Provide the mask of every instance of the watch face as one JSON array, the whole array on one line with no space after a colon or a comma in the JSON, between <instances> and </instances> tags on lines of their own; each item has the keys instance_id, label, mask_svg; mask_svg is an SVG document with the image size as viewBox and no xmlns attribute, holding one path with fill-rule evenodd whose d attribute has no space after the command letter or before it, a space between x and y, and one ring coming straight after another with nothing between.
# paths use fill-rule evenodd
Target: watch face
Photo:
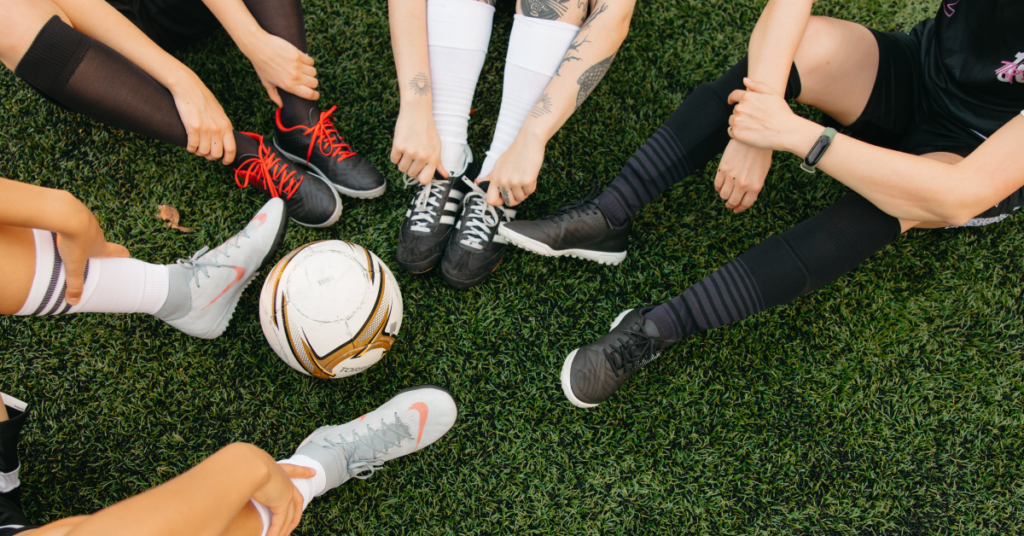
<instances>
[{"instance_id":1,"label":"watch face","mask_svg":"<svg viewBox=\"0 0 1024 536\"><path fill-rule=\"evenodd\" d=\"M827 136L822 135L817 141L805 160L810 166L815 166L831 143L831 139Z\"/></svg>"}]
</instances>

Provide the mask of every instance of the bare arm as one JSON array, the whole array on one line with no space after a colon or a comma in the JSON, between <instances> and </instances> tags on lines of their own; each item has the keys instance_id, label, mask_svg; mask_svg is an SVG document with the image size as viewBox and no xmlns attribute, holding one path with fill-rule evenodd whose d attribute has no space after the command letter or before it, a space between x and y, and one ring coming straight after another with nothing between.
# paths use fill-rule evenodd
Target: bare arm
<instances>
[{"instance_id":1,"label":"bare arm","mask_svg":"<svg viewBox=\"0 0 1024 536\"><path fill-rule=\"evenodd\" d=\"M286 522L275 519L270 532L270 536L288 534L298 524L302 500L290 479L289 474L265 452L251 445L236 443L222 449L188 471L161 485L88 516L51 524L40 529L32 536L174 536L184 534L192 536L220 536L226 532L251 497L271 502L265 495L269 492L278 499L286 497L294 515ZM290 467L298 478L309 478L312 470Z\"/></svg>"},{"instance_id":2,"label":"bare arm","mask_svg":"<svg viewBox=\"0 0 1024 536\"><path fill-rule=\"evenodd\" d=\"M521 128L514 142L498 160L490 176L481 178L477 182L490 180L494 186L488 190L487 203L498 206L504 203L501 192L502 187L509 192L511 205L519 204L535 191L537 178L543 161L546 144L584 102L608 71L628 32L636 0L598 0L564 57L558 69Z\"/></svg>"},{"instance_id":3,"label":"bare arm","mask_svg":"<svg viewBox=\"0 0 1024 536\"><path fill-rule=\"evenodd\" d=\"M397 120L390 159L401 172L418 178L420 183L427 184L432 180L435 169L440 169L442 175L447 176L447 172L441 167L441 141L435 126L433 116L427 32L427 8L425 0L389 0L389 19L392 47L395 60L400 97L400 112Z\"/></svg>"},{"instance_id":4,"label":"bare arm","mask_svg":"<svg viewBox=\"0 0 1024 536\"><path fill-rule=\"evenodd\" d=\"M1016 164L1024 137L1024 117L1017 115L964 160L951 164L878 147L839 134L818 164L819 168L866 198L888 214L903 220L937 222L960 225L998 203L1024 185L1024 167ZM794 114L787 104L765 84L747 79L748 91L735 91L729 100L738 103L730 120L732 138L760 148L787 151L804 158L824 130L822 126Z\"/></svg>"},{"instance_id":5,"label":"bare arm","mask_svg":"<svg viewBox=\"0 0 1024 536\"><path fill-rule=\"evenodd\" d=\"M276 88L280 88L300 98L315 101L319 99L319 94L316 90L318 83L313 59L286 40L270 34L261 27L242 0L203 0L205 4L220 22L244 55L248 58L253 65L271 100L281 107L282 102Z\"/></svg>"}]
</instances>

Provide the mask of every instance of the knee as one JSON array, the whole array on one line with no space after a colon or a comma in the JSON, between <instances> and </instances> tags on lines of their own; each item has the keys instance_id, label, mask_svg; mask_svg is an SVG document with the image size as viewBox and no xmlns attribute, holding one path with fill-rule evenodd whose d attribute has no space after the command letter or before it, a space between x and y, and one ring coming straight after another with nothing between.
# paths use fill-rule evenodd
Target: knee
<instances>
[{"instance_id":1,"label":"knee","mask_svg":"<svg viewBox=\"0 0 1024 536\"><path fill-rule=\"evenodd\" d=\"M841 52L835 49L836 40L834 39L835 29L828 17L812 16L809 20L804 34L796 53L794 60L802 77L812 77L826 68Z\"/></svg>"},{"instance_id":2,"label":"knee","mask_svg":"<svg viewBox=\"0 0 1024 536\"><path fill-rule=\"evenodd\" d=\"M0 59L9 70L14 70L44 25L54 16L58 16L70 25L69 19L63 11L49 0L0 0L4 16L0 18Z\"/></svg>"}]
</instances>

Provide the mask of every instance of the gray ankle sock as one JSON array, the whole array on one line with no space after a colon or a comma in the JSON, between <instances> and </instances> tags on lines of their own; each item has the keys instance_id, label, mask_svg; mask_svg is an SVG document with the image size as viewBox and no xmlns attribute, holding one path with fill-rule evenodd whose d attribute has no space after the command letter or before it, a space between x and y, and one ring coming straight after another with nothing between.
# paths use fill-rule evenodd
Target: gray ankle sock
<instances>
[{"instance_id":1,"label":"gray ankle sock","mask_svg":"<svg viewBox=\"0 0 1024 536\"><path fill-rule=\"evenodd\" d=\"M187 315L191 307L191 294L189 288L189 275L188 271L177 265L167 265L169 278L168 287L168 295L164 305L153 315L165 321L174 321Z\"/></svg>"}]
</instances>

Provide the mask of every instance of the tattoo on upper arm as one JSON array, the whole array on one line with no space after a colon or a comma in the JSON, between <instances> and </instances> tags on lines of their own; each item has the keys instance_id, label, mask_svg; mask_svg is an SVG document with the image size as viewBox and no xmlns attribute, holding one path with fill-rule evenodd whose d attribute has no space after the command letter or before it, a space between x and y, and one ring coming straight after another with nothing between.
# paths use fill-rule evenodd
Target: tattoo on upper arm
<instances>
[{"instance_id":1,"label":"tattoo on upper arm","mask_svg":"<svg viewBox=\"0 0 1024 536\"><path fill-rule=\"evenodd\" d=\"M530 113L531 117L538 118L546 115L551 112L552 100L548 93L543 93L540 97Z\"/></svg>"},{"instance_id":2,"label":"tattoo on upper arm","mask_svg":"<svg viewBox=\"0 0 1024 536\"><path fill-rule=\"evenodd\" d=\"M425 73L421 72L415 75L409 82L409 87L416 95L425 96L430 93L430 83Z\"/></svg>"},{"instance_id":3,"label":"tattoo on upper arm","mask_svg":"<svg viewBox=\"0 0 1024 536\"><path fill-rule=\"evenodd\" d=\"M521 0L522 14L529 17L550 20L556 20L565 14L569 8L567 5L571 0Z\"/></svg>"},{"instance_id":4,"label":"tattoo on upper arm","mask_svg":"<svg viewBox=\"0 0 1024 536\"><path fill-rule=\"evenodd\" d=\"M555 76L560 76L560 70L563 65L572 61L582 61L581 57L574 55L579 52L579 49L582 45L590 42L585 35L574 40L570 45L563 59L556 70Z\"/></svg>"},{"instance_id":5,"label":"tattoo on upper arm","mask_svg":"<svg viewBox=\"0 0 1024 536\"><path fill-rule=\"evenodd\" d=\"M608 9L608 2L606 1L599 6L595 9L593 13L589 16L581 27L579 32L589 29L594 20Z\"/></svg>"},{"instance_id":6,"label":"tattoo on upper arm","mask_svg":"<svg viewBox=\"0 0 1024 536\"><path fill-rule=\"evenodd\" d=\"M577 82L580 86L577 98L576 107L577 111L608 71L615 56L614 54L597 63L582 73Z\"/></svg>"}]
</instances>

